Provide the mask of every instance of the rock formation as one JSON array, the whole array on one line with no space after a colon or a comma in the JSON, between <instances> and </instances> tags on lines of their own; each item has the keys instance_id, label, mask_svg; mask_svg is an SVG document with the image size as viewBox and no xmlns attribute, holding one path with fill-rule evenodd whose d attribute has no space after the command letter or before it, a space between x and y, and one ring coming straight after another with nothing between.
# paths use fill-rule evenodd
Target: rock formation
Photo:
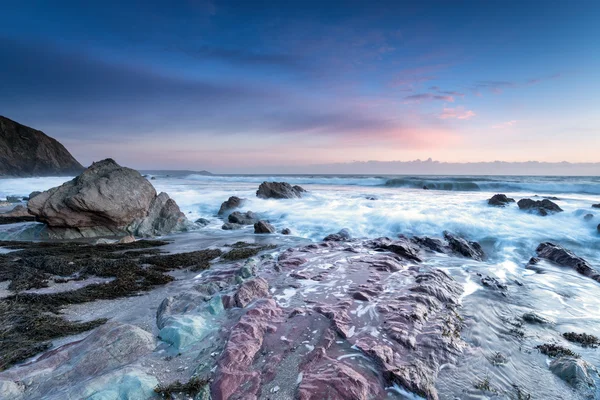
<instances>
[{"instance_id":1,"label":"rock formation","mask_svg":"<svg viewBox=\"0 0 600 400\"><path fill-rule=\"evenodd\" d=\"M506 195L502 194L497 194L488 199L488 204L492 206L498 206L503 207L511 203L513 203L516 201L512 198L508 198Z\"/></svg>"},{"instance_id":2,"label":"rock formation","mask_svg":"<svg viewBox=\"0 0 600 400\"><path fill-rule=\"evenodd\" d=\"M20 124L0 115L0 176L39 176L62 175L76 175L84 169L66 149L62 144L42 132Z\"/></svg>"},{"instance_id":3,"label":"rock formation","mask_svg":"<svg viewBox=\"0 0 600 400\"><path fill-rule=\"evenodd\" d=\"M284 182L263 182L259 187L256 193L257 197L264 199L280 199L301 198L306 191L301 187L297 185L293 186L288 183Z\"/></svg>"},{"instance_id":4,"label":"rock formation","mask_svg":"<svg viewBox=\"0 0 600 400\"><path fill-rule=\"evenodd\" d=\"M28 203L29 212L47 225L46 235L52 238L66 238L91 237L115 235L120 236L131 234L145 237L166 234L172 231L181 230L185 227L186 219L175 202L165 192L157 195L154 187L135 170L119 166L112 158L95 163L74 179L40 194L31 199Z\"/></svg>"},{"instance_id":5,"label":"rock formation","mask_svg":"<svg viewBox=\"0 0 600 400\"><path fill-rule=\"evenodd\" d=\"M560 207L549 199L538 200L524 199L520 199L517 204L520 209L525 210L530 212L534 212L542 216L546 216L551 213L555 213L564 211Z\"/></svg>"}]
</instances>

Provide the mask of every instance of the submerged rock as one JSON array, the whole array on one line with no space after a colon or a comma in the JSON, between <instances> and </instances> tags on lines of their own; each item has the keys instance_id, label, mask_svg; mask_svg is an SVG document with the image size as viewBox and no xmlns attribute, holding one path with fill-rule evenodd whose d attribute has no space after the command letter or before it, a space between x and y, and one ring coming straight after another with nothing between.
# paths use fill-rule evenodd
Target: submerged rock
<instances>
[{"instance_id":1,"label":"submerged rock","mask_svg":"<svg viewBox=\"0 0 600 400\"><path fill-rule=\"evenodd\" d=\"M583 217L584 221L588 221L592 219L593 219L594 215L590 213L588 214L587 214Z\"/></svg>"},{"instance_id":2,"label":"submerged rock","mask_svg":"<svg viewBox=\"0 0 600 400\"><path fill-rule=\"evenodd\" d=\"M286 235L291 235L292 233L292 232L289 228L285 228L281 230L281 234Z\"/></svg>"},{"instance_id":3,"label":"submerged rock","mask_svg":"<svg viewBox=\"0 0 600 400\"><path fill-rule=\"evenodd\" d=\"M596 204L594 204L593 203L592 208L599 208L600 210L600 203Z\"/></svg>"},{"instance_id":4,"label":"submerged rock","mask_svg":"<svg viewBox=\"0 0 600 400\"><path fill-rule=\"evenodd\" d=\"M257 234L268 234L275 233L276 231L274 227L268 222L266 221L260 220L254 224L254 233Z\"/></svg>"},{"instance_id":5,"label":"submerged rock","mask_svg":"<svg viewBox=\"0 0 600 400\"><path fill-rule=\"evenodd\" d=\"M218 212L218 215L221 216L225 215L228 212L234 209L242 207L245 203L247 199L243 199L236 196L232 196L227 200L222 203Z\"/></svg>"},{"instance_id":6,"label":"submerged rock","mask_svg":"<svg viewBox=\"0 0 600 400\"><path fill-rule=\"evenodd\" d=\"M200 218L196 220L195 219L194 223L203 227L209 225L210 223L211 222L207 219L203 218Z\"/></svg>"},{"instance_id":7,"label":"submerged rock","mask_svg":"<svg viewBox=\"0 0 600 400\"><path fill-rule=\"evenodd\" d=\"M257 197L264 199L282 199L301 198L306 191L301 187L297 185L292 186L288 183L284 182L263 182L259 187L256 193Z\"/></svg>"},{"instance_id":8,"label":"submerged rock","mask_svg":"<svg viewBox=\"0 0 600 400\"><path fill-rule=\"evenodd\" d=\"M553 262L558 265L571 268L577 271L577 272L594 280L600 283L600 273L591 267L591 265L584 259L576 255L572 252L559 246L549 242L546 242L539 245L536 250L538 257L546 259Z\"/></svg>"},{"instance_id":9,"label":"submerged rock","mask_svg":"<svg viewBox=\"0 0 600 400\"><path fill-rule=\"evenodd\" d=\"M109 235L125 235L129 233L140 236L150 236L166 234L172 231L180 230L185 227L186 219L175 202L165 192L157 196L153 186L136 171L119 165L111 158L93 164L76 178L36 196L28 202L29 212L48 225L47 234L53 238L66 238L89 237Z\"/></svg>"},{"instance_id":10,"label":"submerged rock","mask_svg":"<svg viewBox=\"0 0 600 400\"><path fill-rule=\"evenodd\" d=\"M497 194L488 199L488 204L492 206L499 206L503 207L511 203L513 203L516 201L512 198L508 198L506 195L502 194Z\"/></svg>"},{"instance_id":11,"label":"submerged rock","mask_svg":"<svg viewBox=\"0 0 600 400\"><path fill-rule=\"evenodd\" d=\"M537 313L530 312L522 315L522 319L526 322L533 324L541 324L539 325L549 324L550 322L549 320L536 314Z\"/></svg>"},{"instance_id":12,"label":"submerged rock","mask_svg":"<svg viewBox=\"0 0 600 400\"><path fill-rule=\"evenodd\" d=\"M553 360L550 364L550 370L557 376L566 382L571 386L583 393L594 395L596 386L595 380L592 376L598 377L598 371L591 365L583 359L574 357L561 357Z\"/></svg>"},{"instance_id":13,"label":"submerged rock","mask_svg":"<svg viewBox=\"0 0 600 400\"><path fill-rule=\"evenodd\" d=\"M550 200L546 199L540 200L520 199L517 204L521 210L525 210L530 212L534 212L542 216L546 216L551 213L557 213L563 211L559 206Z\"/></svg>"}]
</instances>

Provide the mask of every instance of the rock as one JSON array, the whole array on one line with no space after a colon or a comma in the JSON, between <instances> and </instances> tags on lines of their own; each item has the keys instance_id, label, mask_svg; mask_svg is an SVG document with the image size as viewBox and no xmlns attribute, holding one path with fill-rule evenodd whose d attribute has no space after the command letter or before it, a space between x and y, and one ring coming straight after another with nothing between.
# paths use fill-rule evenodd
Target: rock
<instances>
[{"instance_id":1,"label":"rock","mask_svg":"<svg viewBox=\"0 0 600 400\"><path fill-rule=\"evenodd\" d=\"M144 400L156 397L154 390L159 384L158 380L154 377L136 368L130 367L126 367L91 380L82 384L80 389L71 390L69 398L84 398L90 400ZM66 397L58 397L62 399Z\"/></svg>"},{"instance_id":2,"label":"rock","mask_svg":"<svg viewBox=\"0 0 600 400\"><path fill-rule=\"evenodd\" d=\"M19 196L7 196L6 199L7 202L10 203L20 203L22 200L23 199Z\"/></svg>"},{"instance_id":3,"label":"rock","mask_svg":"<svg viewBox=\"0 0 600 400\"><path fill-rule=\"evenodd\" d=\"M532 312L530 312L522 315L522 319L526 322L533 324L541 324L541 325L545 324L549 324L550 322L549 320L536 314Z\"/></svg>"},{"instance_id":4,"label":"rock","mask_svg":"<svg viewBox=\"0 0 600 400\"><path fill-rule=\"evenodd\" d=\"M22 386L11 380L0 379L0 398L5 399L17 399L21 397L23 393L24 389Z\"/></svg>"},{"instance_id":5,"label":"rock","mask_svg":"<svg viewBox=\"0 0 600 400\"><path fill-rule=\"evenodd\" d=\"M559 206L550 200L546 199L539 201L528 199L520 199L517 204L520 209L536 213L542 216L546 216L550 213L555 213L563 211Z\"/></svg>"},{"instance_id":6,"label":"rock","mask_svg":"<svg viewBox=\"0 0 600 400\"><path fill-rule=\"evenodd\" d=\"M490 289L499 291L503 293L508 289L507 285L504 284L496 278L489 276L486 275L481 278L481 282L483 286L490 288Z\"/></svg>"},{"instance_id":7,"label":"rock","mask_svg":"<svg viewBox=\"0 0 600 400\"><path fill-rule=\"evenodd\" d=\"M275 233L276 231L274 227L268 222L261 220L254 224L254 233L257 234L268 234Z\"/></svg>"},{"instance_id":8,"label":"rock","mask_svg":"<svg viewBox=\"0 0 600 400\"><path fill-rule=\"evenodd\" d=\"M260 351L265 337L272 324L281 320L282 312L273 299L263 299L256 302L254 306L243 315L238 323L231 328L229 338L222 353L217 365L216 378L212 384L212 394L215 399L229 399L234 394L239 394L239 398L256 399L258 394L260 379L259 373L251 370L252 365L255 358ZM248 390L252 393L243 393ZM244 384L244 389L240 388Z\"/></svg>"},{"instance_id":9,"label":"rock","mask_svg":"<svg viewBox=\"0 0 600 400\"><path fill-rule=\"evenodd\" d=\"M480 244L476 242L468 241L465 239L454 235L444 230L444 238L448 241L449 245L453 252L461 255L478 261L482 261L485 256L485 254Z\"/></svg>"},{"instance_id":10,"label":"rock","mask_svg":"<svg viewBox=\"0 0 600 400\"><path fill-rule=\"evenodd\" d=\"M592 219L593 219L594 215L590 213L588 214L587 214L583 217L584 221L588 221Z\"/></svg>"},{"instance_id":11,"label":"rock","mask_svg":"<svg viewBox=\"0 0 600 400\"><path fill-rule=\"evenodd\" d=\"M372 196L368 196L364 198L371 201L376 201L377 199L376 197Z\"/></svg>"},{"instance_id":12,"label":"rock","mask_svg":"<svg viewBox=\"0 0 600 400\"><path fill-rule=\"evenodd\" d=\"M240 287L234 295L233 299L236 307L244 308L245 307L256 299L269 297L269 287L268 283L265 279L261 278L256 278L251 280L246 281L240 285Z\"/></svg>"},{"instance_id":13,"label":"rock","mask_svg":"<svg viewBox=\"0 0 600 400\"><path fill-rule=\"evenodd\" d=\"M592 208L599 208L600 210L600 203L596 204L594 204L593 203Z\"/></svg>"},{"instance_id":14,"label":"rock","mask_svg":"<svg viewBox=\"0 0 600 400\"><path fill-rule=\"evenodd\" d=\"M328 235L322 240L324 241L347 241L351 239L351 235L349 230L346 228L342 229L337 233Z\"/></svg>"},{"instance_id":15,"label":"rock","mask_svg":"<svg viewBox=\"0 0 600 400\"><path fill-rule=\"evenodd\" d=\"M235 211L229 215L228 219L229 223L232 223L242 225L252 225L258 221L258 217L251 211L247 211L246 213L242 213Z\"/></svg>"},{"instance_id":16,"label":"rock","mask_svg":"<svg viewBox=\"0 0 600 400\"><path fill-rule=\"evenodd\" d=\"M187 220L185 216L180 210L176 202L165 193L161 192L152 202L145 218L138 222L135 222L128 227L129 231L134 233L138 236L145 237L150 237L162 235L175 231L180 231L185 230Z\"/></svg>"},{"instance_id":17,"label":"rock","mask_svg":"<svg viewBox=\"0 0 600 400\"><path fill-rule=\"evenodd\" d=\"M118 241L118 243L123 244L132 243L136 241L135 237L131 235L129 235L122 238Z\"/></svg>"},{"instance_id":18,"label":"rock","mask_svg":"<svg viewBox=\"0 0 600 400\"><path fill-rule=\"evenodd\" d=\"M231 210L242 207L246 201L246 199L242 199L238 197L234 196L230 196L228 200L222 203L218 212L219 217L220 216L224 215Z\"/></svg>"},{"instance_id":19,"label":"rock","mask_svg":"<svg viewBox=\"0 0 600 400\"><path fill-rule=\"evenodd\" d=\"M244 225L233 223L228 222L228 223L223 224L222 227L223 230L236 230L244 228Z\"/></svg>"},{"instance_id":20,"label":"rock","mask_svg":"<svg viewBox=\"0 0 600 400\"><path fill-rule=\"evenodd\" d=\"M212 331L206 319L199 315L190 315L184 314L182 315L175 315L168 318L164 322L163 326L160 330L158 335L160 339L170 344L175 348L179 350L183 349L203 339Z\"/></svg>"},{"instance_id":21,"label":"rock","mask_svg":"<svg viewBox=\"0 0 600 400\"><path fill-rule=\"evenodd\" d=\"M0 115L0 176L38 176L75 175L79 173L84 169L66 149L62 144L42 132L20 124Z\"/></svg>"},{"instance_id":22,"label":"rock","mask_svg":"<svg viewBox=\"0 0 600 400\"><path fill-rule=\"evenodd\" d=\"M110 322L97 328L82 340L77 341L49 351L39 357L34 361L17 368L7 370L1 373L0 379L9 379L15 381L28 382L25 388L24 398L62 399L67 398L89 398L81 392L93 381L101 382L104 376L124 375L122 368L151 353L155 347L155 340L152 334L132 325ZM95 388L101 386L108 389L105 385L94 385ZM85 393L90 395L99 389ZM118 390L118 386L112 386L112 389Z\"/></svg>"},{"instance_id":23,"label":"rock","mask_svg":"<svg viewBox=\"0 0 600 400\"><path fill-rule=\"evenodd\" d=\"M113 159L107 159L95 163L74 179L36 196L29 201L28 206L29 212L48 225L46 232L50 238L70 238L133 234L137 236L148 236L161 235L185 228L186 218L175 203L165 192L157 196L154 187L135 170L119 166Z\"/></svg>"},{"instance_id":24,"label":"rock","mask_svg":"<svg viewBox=\"0 0 600 400\"><path fill-rule=\"evenodd\" d=\"M558 265L571 268L583 275L591 278L600 283L600 274L594 269L591 266L586 260L576 255L572 252L559 246L549 242L546 242L539 245L536 250L538 257L546 259L551 261Z\"/></svg>"},{"instance_id":25,"label":"rock","mask_svg":"<svg viewBox=\"0 0 600 400\"><path fill-rule=\"evenodd\" d=\"M202 218L200 218L193 222L196 224L204 227L210 224L210 221L208 219Z\"/></svg>"},{"instance_id":26,"label":"rock","mask_svg":"<svg viewBox=\"0 0 600 400\"><path fill-rule=\"evenodd\" d=\"M33 199L33 198L42 193L43 192L38 191L34 191L29 194L28 199L29 200Z\"/></svg>"},{"instance_id":27,"label":"rock","mask_svg":"<svg viewBox=\"0 0 600 400\"><path fill-rule=\"evenodd\" d=\"M35 218L31 215L26 207L22 205L16 205L11 211L1 214L0 215L2 217L31 217L32 221Z\"/></svg>"},{"instance_id":28,"label":"rock","mask_svg":"<svg viewBox=\"0 0 600 400\"><path fill-rule=\"evenodd\" d=\"M281 234L286 235L291 235L292 233L290 229L288 228L284 228L283 230L282 228Z\"/></svg>"},{"instance_id":29,"label":"rock","mask_svg":"<svg viewBox=\"0 0 600 400\"><path fill-rule=\"evenodd\" d=\"M422 260L419 256L419 248L411 241L405 237L400 237L396 240L392 240L388 238L380 238L373 240L368 244L377 250L386 250L398 255L407 260L419 262Z\"/></svg>"},{"instance_id":30,"label":"rock","mask_svg":"<svg viewBox=\"0 0 600 400\"><path fill-rule=\"evenodd\" d=\"M298 400L319 400L323 399L336 400L352 399L355 400L366 400L370 399L374 389L364 375L358 372L346 364L330 360L329 364L322 365L303 375L303 378L298 389Z\"/></svg>"},{"instance_id":31,"label":"rock","mask_svg":"<svg viewBox=\"0 0 600 400\"><path fill-rule=\"evenodd\" d=\"M598 371L591 365L582 359L578 358L565 356L553 360L550 364L550 370L557 376L576 389L585 392L589 392L596 387L594 379L592 377L593 374L598 375Z\"/></svg>"},{"instance_id":32,"label":"rock","mask_svg":"<svg viewBox=\"0 0 600 400\"><path fill-rule=\"evenodd\" d=\"M506 195L502 194L497 194L488 199L488 204L492 206L500 206L502 207L507 205L511 203L516 201L512 198L508 198Z\"/></svg>"},{"instance_id":33,"label":"rock","mask_svg":"<svg viewBox=\"0 0 600 400\"><path fill-rule=\"evenodd\" d=\"M297 185L293 186L288 183L284 182L263 182L259 187L256 193L257 197L264 199L282 199L301 198L306 191L301 187Z\"/></svg>"}]
</instances>

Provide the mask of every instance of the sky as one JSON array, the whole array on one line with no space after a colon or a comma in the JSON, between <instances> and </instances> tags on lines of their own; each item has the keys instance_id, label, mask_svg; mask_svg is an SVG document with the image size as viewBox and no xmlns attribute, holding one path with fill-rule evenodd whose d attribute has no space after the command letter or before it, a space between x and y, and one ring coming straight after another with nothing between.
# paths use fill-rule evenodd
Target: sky
<instances>
[{"instance_id":1,"label":"sky","mask_svg":"<svg viewBox=\"0 0 600 400\"><path fill-rule=\"evenodd\" d=\"M193 0L177 1L21 1L3 2L0 29L0 114L42 131L62 142L83 165L111 156L123 165L143 169L202 169L226 173L273 170L319 164L426 159L448 162L510 161L600 162L600 1L510 1L250 1Z\"/></svg>"}]
</instances>

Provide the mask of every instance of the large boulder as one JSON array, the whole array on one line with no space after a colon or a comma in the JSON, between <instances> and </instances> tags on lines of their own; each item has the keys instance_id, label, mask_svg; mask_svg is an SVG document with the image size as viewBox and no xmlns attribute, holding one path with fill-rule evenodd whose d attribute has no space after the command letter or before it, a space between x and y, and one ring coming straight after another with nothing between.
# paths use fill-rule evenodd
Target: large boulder
<instances>
[{"instance_id":1,"label":"large boulder","mask_svg":"<svg viewBox=\"0 0 600 400\"><path fill-rule=\"evenodd\" d=\"M559 206L550 200L546 199L540 200L520 199L517 204L520 209L527 211L536 213L542 216L545 216L551 213L555 213L563 211Z\"/></svg>"},{"instance_id":2,"label":"large boulder","mask_svg":"<svg viewBox=\"0 0 600 400\"><path fill-rule=\"evenodd\" d=\"M586 393L593 392L596 386L593 376L598 376L598 370L581 358L565 356L553 360L550 364L550 369L553 373L573 387Z\"/></svg>"},{"instance_id":3,"label":"large boulder","mask_svg":"<svg viewBox=\"0 0 600 400\"><path fill-rule=\"evenodd\" d=\"M220 207L218 214L220 216L224 215L228 212L234 209L242 207L246 201L246 199L243 199L236 196L231 196L228 200L223 202Z\"/></svg>"},{"instance_id":4,"label":"large boulder","mask_svg":"<svg viewBox=\"0 0 600 400\"><path fill-rule=\"evenodd\" d=\"M259 187L256 193L257 197L264 199L280 199L301 198L306 191L301 187L297 185L293 186L288 183L284 182L263 182Z\"/></svg>"},{"instance_id":5,"label":"large boulder","mask_svg":"<svg viewBox=\"0 0 600 400\"><path fill-rule=\"evenodd\" d=\"M506 195L502 194L496 194L489 199L488 200L488 204L492 206L499 206L503 207L511 203L513 203L516 201L512 198L508 198Z\"/></svg>"},{"instance_id":6,"label":"large boulder","mask_svg":"<svg viewBox=\"0 0 600 400\"><path fill-rule=\"evenodd\" d=\"M136 171L119 165L113 159L108 159L94 163L80 175L74 179L33 197L28 203L29 212L48 225L47 236L54 238L66 238L89 237L112 235L124 236L130 234L141 236L150 236L166 234L172 231L184 229L186 222L186 218L177 205L166 193L157 194L153 186Z\"/></svg>"},{"instance_id":7,"label":"large boulder","mask_svg":"<svg viewBox=\"0 0 600 400\"><path fill-rule=\"evenodd\" d=\"M84 169L62 144L42 132L20 124L0 115L0 176L6 175L13 176L27 176L76 175Z\"/></svg>"}]
</instances>

